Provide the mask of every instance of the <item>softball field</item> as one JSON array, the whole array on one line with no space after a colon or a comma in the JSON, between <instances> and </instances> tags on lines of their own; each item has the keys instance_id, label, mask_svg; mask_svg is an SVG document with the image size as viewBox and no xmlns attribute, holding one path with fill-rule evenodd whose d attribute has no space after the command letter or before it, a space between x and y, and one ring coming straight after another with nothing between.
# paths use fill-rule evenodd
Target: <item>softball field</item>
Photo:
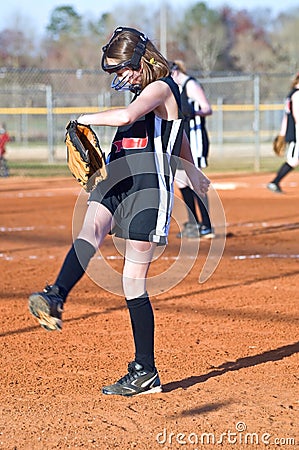
<instances>
[{"instance_id":1,"label":"softball field","mask_svg":"<svg viewBox=\"0 0 299 450\"><path fill-rule=\"evenodd\" d=\"M57 179L15 177L0 179L1 217L0 229L1 311L0 345L1 357L0 450L101 449L142 450L167 449L294 449L299 445L298 422L299 336L298 315L299 255L299 171L293 171L283 185L284 195L271 193L265 187L273 174L215 174L210 177L222 203L226 218L226 239L224 251L216 270L204 283L199 283L198 278L209 251L210 242L202 240L192 264L189 257L198 244L197 240L186 242L183 254L179 254L178 222L186 220L182 209L172 224L167 248L153 264L149 276L160 284L153 282L152 302L156 321L156 362L163 386L163 393L129 398L102 395L100 387L115 381L126 373L127 363L134 357L129 318L123 297L114 292L122 266L122 257L109 236L97 261L101 264L101 283L86 275L70 294L65 308L63 331L49 333L40 328L29 313L27 303L28 295L54 281L72 239L73 212L81 189L71 176ZM171 270L175 261L178 269ZM84 209L84 201L78 207Z\"/></svg>"}]
</instances>

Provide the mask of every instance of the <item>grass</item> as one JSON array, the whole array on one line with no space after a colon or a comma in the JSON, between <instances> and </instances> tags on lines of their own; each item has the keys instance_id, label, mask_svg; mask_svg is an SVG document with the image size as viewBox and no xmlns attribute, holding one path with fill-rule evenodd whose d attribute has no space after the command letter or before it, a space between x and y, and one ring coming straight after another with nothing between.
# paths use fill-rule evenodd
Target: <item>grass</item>
<instances>
[{"instance_id":1,"label":"grass","mask_svg":"<svg viewBox=\"0 0 299 450\"><path fill-rule=\"evenodd\" d=\"M38 162L30 161L32 162L22 162L8 161L9 166L10 176L29 177L60 177L69 176L70 172L66 163L54 163L54 164Z\"/></svg>"},{"instance_id":2,"label":"grass","mask_svg":"<svg viewBox=\"0 0 299 450\"><path fill-rule=\"evenodd\" d=\"M266 157L268 158L261 158L259 162L259 168L257 171L254 166L254 162L252 159L242 158L233 158L215 159L209 158L209 167L205 171L205 173L243 173L259 173L276 172L277 170L284 161L284 159L278 158Z\"/></svg>"},{"instance_id":3,"label":"grass","mask_svg":"<svg viewBox=\"0 0 299 450\"><path fill-rule=\"evenodd\" d=\"M70 176L70 172L66 162L60 162L52 163L36 161L8 161L10 173L10 176L23 177L63 177ZM209 167L205 171L206 174L213 173L254 173L255 171L252 160L245 158L225 158L221 159L217 158L209 158ZM262 158L260 164L259 173L272 172L276 172L278 168L284 160L281 158L276 158L271 157L267 158Z\"/></svg>"}]
</instances>

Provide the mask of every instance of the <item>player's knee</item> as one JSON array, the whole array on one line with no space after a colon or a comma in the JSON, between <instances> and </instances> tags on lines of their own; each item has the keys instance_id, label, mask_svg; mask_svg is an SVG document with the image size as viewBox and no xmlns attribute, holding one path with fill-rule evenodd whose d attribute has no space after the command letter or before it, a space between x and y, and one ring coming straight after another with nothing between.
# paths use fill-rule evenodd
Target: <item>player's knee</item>
<instances>
[{"instance_id":1,"label":"player's knee","mask_svg":"<svg viewBox=\"0 0 299 450\"><path fill-rule=\"evenodd\" d=\"M145 288L146 282L144 278L137 278L133 277L123 276L122 281L124 294L127 299L129 299L136 298L144 293L146 289Z\"/></svg>"}]
</instances>

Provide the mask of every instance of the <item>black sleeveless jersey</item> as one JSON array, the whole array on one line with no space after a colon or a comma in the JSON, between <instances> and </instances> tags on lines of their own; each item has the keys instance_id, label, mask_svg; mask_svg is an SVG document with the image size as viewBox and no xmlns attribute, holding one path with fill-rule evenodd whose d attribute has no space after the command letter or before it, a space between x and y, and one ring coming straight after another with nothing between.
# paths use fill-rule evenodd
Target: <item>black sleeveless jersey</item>
<instances>
[{"instance_id":1,"label":"black sleeveless jersey","mask_svg":"<svg viewBox=\"0 0 299 450\"><path fill-rule=\"evenodd\" d=\"M173 184L177 163L181 147L183 132L183 117L179 109L179 119L169 121L162 119L151 112L128 126L119 127L112 143L111 152L108 157L108 178L99 184L97 188L91 193L90 201L99 201L107 207L113 215L115 224L114 232L117 236L129 239L153 241L159 244L166 244L173 202ZM174 95L179 107L180 103L180 97L178 87L171 77L159 79L168 84Z\"/></svg>"},{"instance_id":2,"label":"black sleeveless jersey","mask_svg":"<svg viewBox=\"0 0 299 450\"><path fill-rule=\"evenodd\" d=\"M181 110L184 116L188 119L187 122L188 124L188 120L193 119L195 116L195 102L188 97L187 94L186 90L187 84L190 80L193 80L197 82L195 78L193 77L189 77L186 81L182 87L181 96ZM202 128L206 127L205 126L205 117L200 116L200 120ZM186 130L188 135L188 127ZM199 107L200 109L200 104Z\"/></svg>"}]
</instances>

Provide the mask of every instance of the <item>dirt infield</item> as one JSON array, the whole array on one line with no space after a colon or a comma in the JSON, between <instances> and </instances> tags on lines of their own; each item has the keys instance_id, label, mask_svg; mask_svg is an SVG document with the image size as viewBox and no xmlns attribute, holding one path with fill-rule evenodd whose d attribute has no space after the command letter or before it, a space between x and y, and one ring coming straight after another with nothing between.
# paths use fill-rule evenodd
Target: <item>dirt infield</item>
<instances>
[{"instance_id":1,"label":"dirt infield","mask_svg":"<svg viewBox=\"0 0 299 450\"><path fill-rule=\"evenodd\" d=\"M299 258L299 171L290 174L284 185L286 195L272 194L265 187L270 175L210 175L223 204L227 222L227 236L224 254L214 274L203 284L198 284L198 276L209 248L209 242L201 242L198 257L188 276L170 290L152 298L156 321L156 362L163 385L163 393L129 398L101 395L101 387L116 380L126 372L127 363L134 357L128 314L123 298L99 287L86 275L69 295L64 315L63 332L48 333L37 326L27 309L27 298L30 293L53 281L71 242L72 214L80 190L72 178L54 180L18 178L0 179L1 217L0 229L1 311L0 347L1 363L0 450L97 449L203 449L218 448L227 449L298 448L298 367L299 363L298 300ZM157 261L156 270L163 270L177 250L177 226L173 223L167 253ZM108 238L103 251L116 271L121 271L122 258L116 258L112 240Z\"/></svg>"}]
</instances>

